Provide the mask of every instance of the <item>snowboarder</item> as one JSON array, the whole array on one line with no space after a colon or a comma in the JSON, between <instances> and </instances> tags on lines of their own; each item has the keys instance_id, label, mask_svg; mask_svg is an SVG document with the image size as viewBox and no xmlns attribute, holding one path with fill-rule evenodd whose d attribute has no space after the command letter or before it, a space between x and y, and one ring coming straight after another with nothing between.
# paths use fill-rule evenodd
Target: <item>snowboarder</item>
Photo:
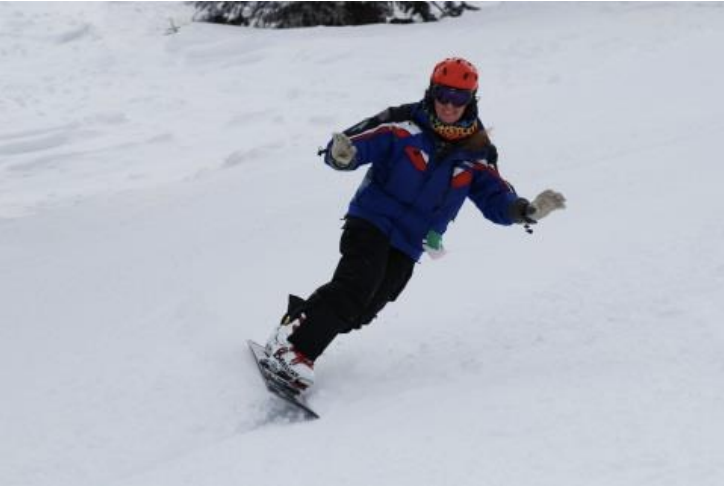
<instances>
[{"instance_id":1,"label":"snowboarder","mask_svg":"<svg viewBox=\"0 0 724 486\"><path fill-rule=\"evenodd\" d=\"M414 266L425 250L433 257L443 254L442 236L467 197L475 204L487 219L499 225L534 224L552 211L565 207L565 198L559 193L546 189L531 202L517 195L513 187L500 176L497 169L498 154L478 116L477 102L478 72L474 65L461 58L448 58L435 65L423 101L390 108L340 133L334 133L325 151L324 162L336 170L349 171L364 165L371 166L348 207L340 243L341 258L330 282L320 287L306 300L290 294L286 313L266 344L269 366L303 391L314 382L314 363L339 333L346 333L370 323L388 303L396 300L412 276Z\"/></svg>"}]
</instances>

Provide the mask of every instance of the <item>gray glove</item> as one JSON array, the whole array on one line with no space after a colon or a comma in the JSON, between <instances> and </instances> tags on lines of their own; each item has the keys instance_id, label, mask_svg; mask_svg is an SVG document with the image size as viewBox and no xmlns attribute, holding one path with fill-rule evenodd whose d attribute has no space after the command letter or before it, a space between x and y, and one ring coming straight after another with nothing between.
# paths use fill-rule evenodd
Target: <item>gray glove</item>
<instances>
[{"instance_id":1,"label":"gray glove","mask_svg":"<svg viewBox=\"0 0 724 486\"><path fill-rule=\"evenodd\" d=\"M542 219L553 211L560 209L564 209L566 200L562 194L549 189L542 192L531 202L527 209L526 214L527 217L535 221Z\"/></svg>"},{"instance_id":2,"label":"gray glove","mask_svg":"<svg viewBox=\"0 0 724 486\"><path fill-rule=\"evenodd\" d=\"M332 138L331 153L331 157L336 165L341 168L345 168L352 164L355 159L357 153L357 149L346 135L342 133L334 133Z\"/></svg>"}]
</instances>

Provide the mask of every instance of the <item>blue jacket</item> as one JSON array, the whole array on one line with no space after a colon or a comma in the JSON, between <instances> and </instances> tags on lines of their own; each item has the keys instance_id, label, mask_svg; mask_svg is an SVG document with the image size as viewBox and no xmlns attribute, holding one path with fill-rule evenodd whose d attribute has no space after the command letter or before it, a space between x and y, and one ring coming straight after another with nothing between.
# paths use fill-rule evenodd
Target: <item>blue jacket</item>
<instances>
[{"instance_id":1,"label":"blue jacket","mask_svg":"<svg viewBox=\"0 0 724 486\"><path fill-rule=\"evenodd\" d=\"M496 167L497 153L483 130L468 139L454 143L446 142L437 136L431 127L423 107L424 101L389 109L345 131L357 149L357 155L351 165L343 169L337 166L331 156L331 141L326 152L325 163L338 170L354 170L363 165L370 165L366 175L349 206L347 217L357 217L371 222L389 237L391 244L415 260L419 259L423 251L422 241L431 229L443 235L450 222L456 217L466 197L470 198L486 218L497 224L508 225L514 223L513 208L518 198L512 186L501 178Z\"/></svg>"}]
</instances>

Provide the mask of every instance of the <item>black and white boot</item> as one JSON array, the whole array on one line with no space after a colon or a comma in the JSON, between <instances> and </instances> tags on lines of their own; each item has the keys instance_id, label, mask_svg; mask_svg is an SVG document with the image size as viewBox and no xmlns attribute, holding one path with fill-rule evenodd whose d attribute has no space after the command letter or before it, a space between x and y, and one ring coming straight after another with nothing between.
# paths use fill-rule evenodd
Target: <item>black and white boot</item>
<instances>
[{"instance_id":1,"label":"black and white boot","mask_svg":"<svg viewBox=\"0 0 724 486\"><path fill-rule=\"evenodd\" d=\"M314 382L314 362L296 349L289 340L290 336L307 320L305 313L301 312L294 318L287 314L267 342L265 347L268 357L267 364L270 370L298 390L302 391L312 386Z\"/></svg>"}]
</instances>

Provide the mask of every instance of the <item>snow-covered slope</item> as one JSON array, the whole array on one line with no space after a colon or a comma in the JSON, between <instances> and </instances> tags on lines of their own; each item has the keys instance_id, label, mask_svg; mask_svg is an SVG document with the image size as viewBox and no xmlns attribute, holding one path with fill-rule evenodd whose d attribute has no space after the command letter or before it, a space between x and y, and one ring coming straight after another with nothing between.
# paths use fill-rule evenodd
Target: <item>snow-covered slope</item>
<instances>
[{"instance_id":1,"label":"snow-covered slope","mask_svg":"<svg viewBox=\"0 0 724 486\"><path fill-rule=\"evenodd\" d=\"M720 485L724 480L724 291L724 234L720 138L724 128L724 10L720 4L502 4L437 24L265 31L190 23L190 7L182 4L84 3L0 3L0 466L0 484L29 486L309 484L320 485ZM247 338L264 339L281 314L288 292L306 295L329 278L336 262L340 219L362 173L336 173L323 166L314 153L330 134L388 106L420 99L433 64L448 55L466 56L482 70L481 113L501 151L501 171L525 197L552 186L568 196L569 209L542 222L533 235L487 223L472 206L465 208L445 239L450 254L440 262L424 259L404 296L363 332L341 337L317 363L318 384L309 399L323 419L301 423L289 419L263 388L244 343ZM182 29L165 36L171 20Z\"/></svg>"}]
</instances>

